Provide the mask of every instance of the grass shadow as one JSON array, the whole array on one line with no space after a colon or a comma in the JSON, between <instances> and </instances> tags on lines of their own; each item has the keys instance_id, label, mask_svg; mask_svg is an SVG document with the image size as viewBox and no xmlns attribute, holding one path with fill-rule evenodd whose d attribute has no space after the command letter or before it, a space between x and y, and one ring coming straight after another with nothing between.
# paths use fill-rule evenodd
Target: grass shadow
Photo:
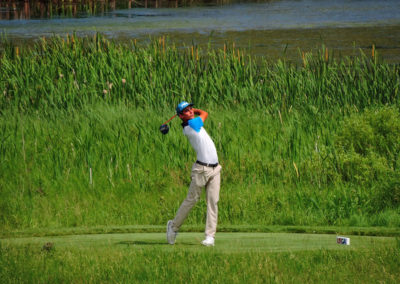
<instances>
[{"instance_id":1,"label":"grass shadow","mask_svg":"<svg viewBox=\"0 0 400 284\"><path fill-rule=\"evenodd\" d=\"M150 245L160 245L169 246L171 245L166 242L161 242L157 240L155 241L125 241L117 242L116 245L129 245L127 246L134 245L145 245L143 246ZM196 245L196 244L188 242L178 242L177 245L181 245L190 246Z\"/></svg>"}]
</instances>

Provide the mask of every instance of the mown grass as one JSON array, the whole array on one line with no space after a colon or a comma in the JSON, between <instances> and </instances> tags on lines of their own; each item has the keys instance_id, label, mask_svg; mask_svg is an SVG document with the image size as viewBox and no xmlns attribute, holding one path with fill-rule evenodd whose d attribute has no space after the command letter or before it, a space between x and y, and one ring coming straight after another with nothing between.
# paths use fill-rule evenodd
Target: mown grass
<instances>
[{"instance_id":1,"label":"mown grass","mask_svg":"<svg viewBox=\"0 0 400 284\"><path fill-rule=\"evenodd\" d=\"M181 133L178 121L173 121L170 133L163 137L158 130L159 125L173 114L176 103L183 99L191 101L211 114L205 125L216 144L223 169L220 208L220 225L301 225L399 226L400 178L398 173L400 144L399 85L399 66L378 61L376 54L334 60L326 50L320 54L305 54L299 66L281 60L277 62L256 62L242 51L230 46L220 50L199 50L194 46L180 49L167 44L163 37L147 46L125 45L108 41L97 35L93 37L78 38L74 37L41 39L34 48L18 47L8 43L0 55L0 126L1 130L0 193L0 226L4 230L145 224L160 225L172 217L186 193L195 154ZM187 220L187 225L204 224L204 201L201 201Z\"/></svg>"},{"instance_id":2,"label":"mown grass","mask_svg":"<svg viewBox=\"0 0 400 284\"><path fill-rule=\"evenodd\" d=\"M180 235L175 246L165 244L165 234L137 234L77 236L54 238L1 240L0 275L4 283L19 282L23 283L52 282L118 282L185 283L189 282L238 283L248 282L257 283L298 283L299 281L315 283L344 281L354 283L371 283L378 282L395 283L399 277L399 247L395 240L390 238L352 237L352 246L342 246L335 243L335 236L317 235L283 234L221 233L215 248L206 248L199 245L202 234L185 233ZM51 240L51 245L44 245Z\"/></svg>"},{"instance_id":3,"label":"mown grass","mask_svg":"<svg viewBox=\"0 0 400 284\"><path fill-rule=\"evenodd\" d=\"M376 227L344 226L302 226L296 225L292 226L272 225L259 225L250 224L246 225L218 225L218 232L243 232L270 233L292 233L315 234L325 234L344 235L365 236L400 237L400 231L398 227ZM115 226L74 227L56 228L41 228L7 231L0 232L0 238L46 237L57 236L81 235L100 234L117 234L140 233L154 233L165 232L165 224L161 225L137 225ZM186 225L181 228L180 232L199 232L204 229L204 225L198 224L196 225Z\"/></svg>"}]
</instances>

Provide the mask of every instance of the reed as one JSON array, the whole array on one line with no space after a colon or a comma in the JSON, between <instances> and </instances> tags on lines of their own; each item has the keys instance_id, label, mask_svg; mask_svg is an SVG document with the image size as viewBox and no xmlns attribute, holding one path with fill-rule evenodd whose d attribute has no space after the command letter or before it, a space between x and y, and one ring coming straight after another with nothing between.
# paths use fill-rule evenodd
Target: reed
<instances>
[{"instance_id":1,"label":"reed","mask_svg":"<svg viewBox=\"0 0 400 284\"><path fill-rule=\"evenodd\" d=\"M191 101L211 114L206 126L214 140L223 166L220 224L345 225L363 225L399 226L399 177L400 125L398 88L399 84L399 66L386 64L362 54L358 57L338 59L326 56L327 48L315 55L305 54L306 66L290 64L282 60L275 62L256 62L233 46L226 45L222 50L202 50L195 46L180 50L163 38L144 46L134 42L125 45L106 40L100 35L81 38L71 35L65 38L42 38L32 49L21 45L17 54L12 44L6 44L0 56L0 140L0 227L5 230L41 227L62 227L140 224L162 224L175 213L190 181L189 171L196 156L181 133L178 121L172 121L170 133L164 137L158 130L159 125L174 112L175 105L182 100ZM187 224L204 223L204 201L201 201L189 217Z\"/></svg>"},{"instance_id":2,"label":"reed","mask_svg":"<svg viewBox=\"0 0 400 284\"><path fill-rule=\"evenodd\" d=\"M161 38L152 42L148 47L141 47L133 43L126 45L111 42L98 35L93 37L77 38L72 34L65 39L57 37L42 39L31 49L6 45L0 56L0 88L3 94L0 100L0 109L17 108L20 112L32 109L46 110L54 108L77 107L102 100L108 103L127 102L134 107L157 108L174 107L179 100L184 98L205 106L218 105L226 109L243 105L274 110L278 108L301 108L312 105L322 110L355 106L360 110L371 105L398 104L399 66L376 62L375 50L370 58L361 53L359 57L336 60L328 60L327 48L321 55L303 54L303 67L281 61L274 64L263 61L257 65L251 57L244 56L232 45L231 50L215 50L211 49L201 50L196 46L190 46L189 52L181 51Z\"/></svg>"}]
</instances>

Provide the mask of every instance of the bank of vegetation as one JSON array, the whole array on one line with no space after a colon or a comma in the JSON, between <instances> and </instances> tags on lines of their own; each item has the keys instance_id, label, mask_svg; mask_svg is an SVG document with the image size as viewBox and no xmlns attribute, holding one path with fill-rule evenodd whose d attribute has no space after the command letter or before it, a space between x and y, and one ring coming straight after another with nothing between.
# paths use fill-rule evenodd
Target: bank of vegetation
<instances>
[{"instance_id":1,"label":"bank of vegetation","mask_svg":"<svg viewBox=\"0 0 400 284\"><path fill-rule=\"evenodd\" d=\"M380 62L375 50L352 58L334 58L326 47L319 54L299 53L300 63L256 61L243 50L237 50L233 44L226 44L224 48L201 50L195 46L177 47L168 44L165 38L156 39L148 45L114 43L99 36L77 38L71 35L64 38L54 37L40 40L32 47L4 43L0 56L0 213L0 227L4 230L106 225L163 224L172 217L185 196L190 179L190 169L196 155L183 136L178 119L172 120L170 132L164 137L158 130L159 125L173 115L176 104L182 100L191 101L211 114L205 125L216 144L223 169L220 205L220 224L400 226L400 177L399 173L400 127L399 100L400 66ZM189 216L188 224L201 224L205 220L203 200Z\"/></svg>"}]
</instances>

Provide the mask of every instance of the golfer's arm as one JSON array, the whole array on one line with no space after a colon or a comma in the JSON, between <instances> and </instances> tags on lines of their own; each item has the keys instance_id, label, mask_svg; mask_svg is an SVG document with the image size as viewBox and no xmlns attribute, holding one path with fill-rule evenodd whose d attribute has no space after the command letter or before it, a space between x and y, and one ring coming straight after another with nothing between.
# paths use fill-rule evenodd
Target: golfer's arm
<instances>
[{"instance_id":1,"label":"golfer's arm","mask_svg":"<svg viewBox=\"0 0 400 284\"><path fill-rule=\"evenodd\" d=\"M194 112L195 114L200 116L203 121L203 122L207 119L208 115L208 113L202 110L198 109L194 109Z\"/></svg>"}]
</instances>

